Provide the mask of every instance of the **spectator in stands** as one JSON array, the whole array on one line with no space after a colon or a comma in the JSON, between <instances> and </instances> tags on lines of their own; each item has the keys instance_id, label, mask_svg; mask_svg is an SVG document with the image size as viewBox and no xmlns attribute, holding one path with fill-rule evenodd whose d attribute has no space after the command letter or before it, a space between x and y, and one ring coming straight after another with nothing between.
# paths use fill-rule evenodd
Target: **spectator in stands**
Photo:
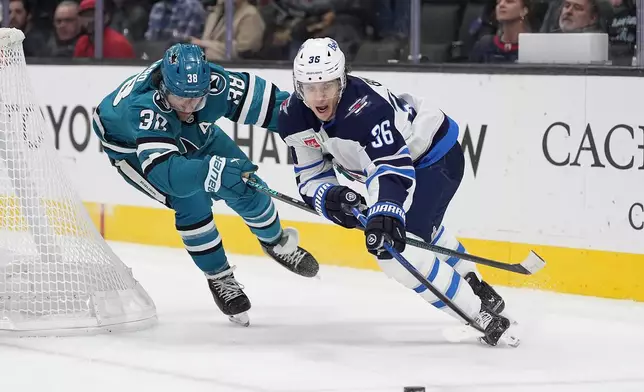
<instances>
[{"instance_id":1,"label":"spectator in stands","mask_svg":"<svg viewBox=\"0 0 644 392\"><path fill-rule=\"evenodd\" d=\"M613 9L613 17L608 29L610 48L610 58L614 65L632 65L633 57L635 53L635 49L637 30L636 3L632 0L611 0L611 4Z\"/></svg>"},{"instance_id":2,"label":"spectator in stands","mask_svg":"<svg viewBox=\"0 0 644 392\"><path fill-rule=\"evenodd\" d=\"M246 57L250 54L258 52L262 47L263 38L265 29L265 24L256 7L252 5L246 0L234 0L233 29L232 58ZM192 36L191 42L204 48L207 59L211 61L217 61L226 59L226 33L225 0L219 0L217 4L213 7L207 18L203 34L201 39Z\"/></svg>"},{"instance_id":3,"label":"spectator in stands","mask_svg":"<svg viewBox=\"0 0 644 392\"><path fill-rule=\"evenodd\" d=\"M72 57L74 53L76 43L80 35L81 28L78 13L79 7L77 2L70 0L65 0L59 4L55 10L53 19L54 25L54 34L51 35L47 43L48 55L52 57Z\"/></svg>"},{"instance_id":4,"label":"spectator in stands","mask_svg":"<svg viewBox=\"0 0 644 392\"><path fill-rule=\"evenodd\" d=\"M150 12L148 29L145 34L145 39L153 41L189 42L192 37L201 36L206 15L203 5L199 0L161 0L154 4Z\"/></svg>"},{"instance_id":5,"label":"spectator in stands","mask_svg":"<svg viewBox=\"0 0 644 392\"><path fill-rule=\"evenodd\" d=\"M135 54L132 46L124 36L111 28L109 26L111 19L111 13L113 9L113 3L108 0L104 0L103 51L103 58L134 58ZM95 57L94 39L95 35L94 17L96 0L82 0L79 7L79 13L83 35L79 38L75 47L74 57Z\"/></svg>"},{"instance_id":6,"label":"spectator in stands","mask_svg":"<svg viewBox=\"0 0 644 392\"><path fill-rule=\"evenodd\" d=\"M554 0L549 6L542 25L540 31L546 33L572 33L595 32L607 32L607 23L606 19L610 19L610 16L604 14L608 11L610 14L610 6L604 0Z\"/></svg>"},{"instance_id":7,"label":"spectator in stands","mask_svg":"<svg viewBox=\"0 0 644 392\"><path fill-rule=\"evenodd\" d=\"M113 0L114 4L114 10L111 20L110 27L122 34L132 42L143 40L148 24L148 19L149 13L148 9L143 5L141 0Z\"/></svg>"},{"instance_id":8,"label":"spectator in stands","mask_svg":"<svg viewBox=\"0 0 644 392\"><path fill-rule=\"evenodd\" d=\"M360 2L353 0L280 0L282 4L289 14L298 15L298 21L289 29L288 34L290 40L290 59L294 58L302 43L309 38L318 37L330 37L336 40L345 53L349 62L354 57L365 36L365 14Z\"/></svg>"},{"instance_id":9,"label":"spectator in stands","mask_svg":"<svg viewBox=\"0 0 644 392\"><path fill-rule=\"evenodd\" d=\"M411 1L389 0L375 0L371 5L372 9L375 13L376 18L376 32L379 37L386 40L393 40L400 41L408 38L410 30L410 21Z\"/></svg>"},{"instance_id":10,"label":"spectator in stands","mask_svg":"<svg viewBox=\"0 0 644 392\"><path fill-rule=\"evenodd\" d=\"M531 31L528 20L531 5L529 0L497 0L495 11L495 16L499 26L497 34L487 35L483 36L473 47L470 53L470 62L481 63L513 63L517 61L518 57L518 40L519 34Z\"/></svg>"},{"instance_id":11,"label":"spectator in stands","mask_svg":"<svg viewBox=\"0 0 644 392\"><path fill-rule=\"evenodd\" d=\"M601 28L599 26L599 14L596 1L592 0L564 0L562 10L559 19L559 27L561 32L571 33L592 32L601 32Z\"/></svg>"},{"instance_id":12,"label":"spectator in stands","mask_svg":"<svg viewBox=\"0 0 644 392\"><path fill-rule=\"evenodd\" d=\"M26 0L10 0L9 7L9 27L20 29L25 34L25 38L23 44L24 55L27 57L42 56L46 56L46 35L41 31L35 28L32 22L33 15L30 2Z\"/></svg>"}]
</instances>

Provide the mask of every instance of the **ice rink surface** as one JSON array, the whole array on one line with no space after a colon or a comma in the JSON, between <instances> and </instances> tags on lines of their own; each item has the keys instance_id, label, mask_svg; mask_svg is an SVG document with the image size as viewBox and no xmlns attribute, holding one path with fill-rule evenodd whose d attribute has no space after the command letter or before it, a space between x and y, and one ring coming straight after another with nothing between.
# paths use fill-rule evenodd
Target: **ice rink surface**
<instances>
[{"instance_id":1,"label":"ice rink surface","mask_svg":"<svg viewBox=\"0 0 644 392\"><path fill-rule=\"evenodd\" d=\"M203 277L184 250L110 243L156 302L159 320L155 328L139 332L67 338L0 338L0 391L61 391L72 392L109 391L324 392L403 392L403 386L424 385L427 391L473 392L584 391L644 391L644 304L516 289L500 288L514 317L521 323L517 328L523 343L517 348L486 347L475 341L453 343L446 341L442 331L458 324L426 303L420 297L377 272L322 266L318 279L306 279L292 274L268 258L232 256L231 263L237 265L236 276L253 302L249 329L231 324L217 309Z\"/></svg>"}]
</instances>

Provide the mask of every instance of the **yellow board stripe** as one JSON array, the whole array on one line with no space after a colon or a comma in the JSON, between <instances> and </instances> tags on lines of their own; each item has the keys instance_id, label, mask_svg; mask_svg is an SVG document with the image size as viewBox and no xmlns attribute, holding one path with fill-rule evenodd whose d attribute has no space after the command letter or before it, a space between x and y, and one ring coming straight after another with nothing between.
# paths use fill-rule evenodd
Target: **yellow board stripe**
<instances>
[{"instance_id":1,"label":"yellow board stripe","mask_svg":"<svg viewBox=\"0 0 644 392\"><path fill-rule=\"evenodd\" d=\"M516 287L523 287L567 293L644 301L644 255L570 248L462 238L462 242L469 252L481 256L505 261L520 262L532 248L549 263L543 270L532 276L519 275L480 266L480 270L488 283ZM105 238L109 240L176 247L183 247L182 242L174 227L174 212L168 209L127 206L107 206L105 210L103 226ZM283 221L283 225L297 228L300 234L301 245L312 253L322 264L380 270L373 257L364 249L364 237L361 231L345 229L334 225L292 221ZM249 255L263 255L257 240L239 217L230 215L215 215L215 223L221 233L226 252ZM85 203L95 224L99 226L101 206L94 203Z\"/></svg>"}]
</instances>

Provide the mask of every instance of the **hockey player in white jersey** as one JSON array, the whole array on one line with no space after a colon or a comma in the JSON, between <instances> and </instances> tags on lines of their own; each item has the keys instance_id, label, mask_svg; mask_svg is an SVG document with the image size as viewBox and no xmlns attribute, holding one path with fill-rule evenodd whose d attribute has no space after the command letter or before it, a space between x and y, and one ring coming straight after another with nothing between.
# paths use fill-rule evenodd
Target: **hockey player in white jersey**
<instances>
[{"instance_id":1,"label":"hockey player in white jersey","mask_svg":"<svg viewBox=\"0 0 644 392\"><path fill-rule=\"evenodd\" d=\"M411 95L395 93L378 82L346 74L344 55L336 42L329 38L308 39L302 46L294 60L293 71L295 93L281 105L278 126L280 135L290 148L293 157L296 180L302 198L322 215L338 225L353 229L359 224L352 214L344 212L342 205L368 205L365 241L367 250L374 255L385 273L424 298L427 302L461 320L458 316L416 279L383 248L388 241L448 298L486 330L485 343L495 345L510 325L510 320L498 314L504 310L504 301L492 287L483 281L475 265L468 261L442 255L434 255L426 250L405 246L406 237L421 239L436 245L464 252L464 247L442 223L445 212L462 179L464 168L463 152L457 139L459 130L457 124L440 110ZM339 184L334 167L346 176L364 183L368 194L366 200L348 187Z\"/></svg>"}]
</instances>

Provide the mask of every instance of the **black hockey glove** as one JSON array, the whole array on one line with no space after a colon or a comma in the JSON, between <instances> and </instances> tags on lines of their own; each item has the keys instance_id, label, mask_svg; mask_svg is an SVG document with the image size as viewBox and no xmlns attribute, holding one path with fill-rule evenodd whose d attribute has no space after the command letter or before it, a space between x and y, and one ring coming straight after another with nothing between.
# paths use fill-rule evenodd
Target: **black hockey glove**
<instances>
[{"instance_id":1,"label":"black hockey glove","mask_svg":"<svg viewBox=\"0 0 644 392\"><path fill-rule=\"evenodd\" d=\"M384 248L384 243L389 243L393 248L399 252L404 251L406 243L405 216L405 212L399 205L389 202L377 202L369 209L367 217L367 223L365 231L366 243L367 250L376 256L380 259L390 259L393 257Z\"/></svg>"},{"instance_id":2,"label":"black hockey glove","mask_svg":"<svg viewBox=\"0 0 644 392\"><path fill-rule=\"evenodd\" d=\"M330 183L326 183L319 186L316 191L313 199L314 207L317 212L333 222L346 228L354 228L359 224L357 219L349 211L345 212L342 207L344 205L351 207L358 207L362 204L366 204L364 198L356 192L345 186L334 185Z\"/></svg>"}]
</instances>

